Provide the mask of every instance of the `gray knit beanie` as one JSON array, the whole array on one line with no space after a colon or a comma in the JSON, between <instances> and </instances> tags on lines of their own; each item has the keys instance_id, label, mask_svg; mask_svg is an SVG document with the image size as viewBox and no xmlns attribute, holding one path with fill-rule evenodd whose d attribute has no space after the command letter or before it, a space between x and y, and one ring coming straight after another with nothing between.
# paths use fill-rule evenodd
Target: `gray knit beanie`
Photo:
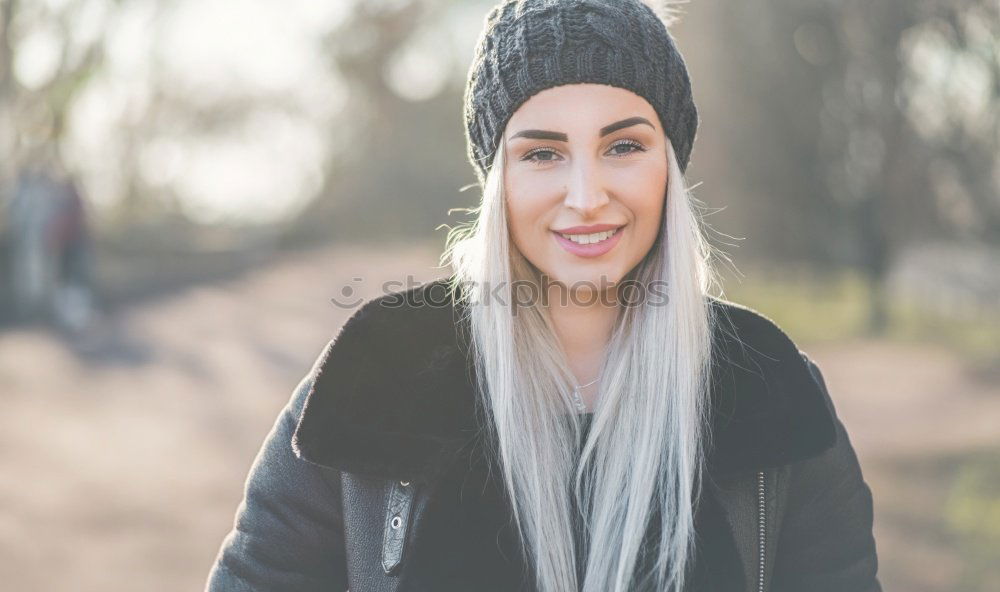
<instances>
[{"instance_id":1,"label":"gray knit beanie","mask_svg":"<svg viewBox=\"0 0 1000 592\"><path fill-rule=\"evenodd\" d=\"M464 109L468 155L482 187L507 123L515 111L533 95L547 88L576 83L600 83L627 89L646 99L654 108L673 147L681 170L686 170L697 128L698 119L686 66L663 20L641 0L503 0L488 13L476 47L465 90Z\"/></svg>"}]
</instances>

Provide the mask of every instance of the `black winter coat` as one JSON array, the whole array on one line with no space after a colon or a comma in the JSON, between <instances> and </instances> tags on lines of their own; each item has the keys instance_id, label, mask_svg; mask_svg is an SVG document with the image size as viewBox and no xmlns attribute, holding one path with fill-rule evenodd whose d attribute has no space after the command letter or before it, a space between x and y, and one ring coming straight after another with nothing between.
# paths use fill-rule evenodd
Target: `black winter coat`
<instances>
[{"instance_id":1,"label":"black winter coat","mask_svg":"<svg viewBox=\"0 0 1000 592\"><path fill-rule=\"evenodd\" d=\"M502 487L486 454L465 325L442 280L373 299L356 311L324 349L279 416L252 466L233 529L224 539L206 585L209 591L423 592L531 590L530 570L521 558ZM712 297L719 318L712 386L712 441L696 522L698 539L690 590L721 592L881 592L872 529L872 498L847 434L836 413L819 368L769 319L747 307Z\"/></svg>"}]
</instances>

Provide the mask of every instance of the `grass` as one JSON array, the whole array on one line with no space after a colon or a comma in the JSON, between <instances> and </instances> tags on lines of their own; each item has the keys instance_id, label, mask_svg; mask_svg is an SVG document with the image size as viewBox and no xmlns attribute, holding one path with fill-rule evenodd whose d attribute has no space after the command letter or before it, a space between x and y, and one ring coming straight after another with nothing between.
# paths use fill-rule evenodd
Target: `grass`
<instances>
[{"instance_id":1,"label":"grass","mask_svg":"<svg viewBox=\"0 0 1000 592\"><path fill-rule=\"evenodd\" d=\"M779 269L744 266L742 278L723 277L726 298L753 308L775 321L796 341L809 342L837 341L870 337L867 327L869 308L869 289L865 278L853 269L820 274L809 268L784 265ZM889 325L883 338L903 342L932 343L951 349L976 364L996 365L1000 360L1000 312L984 313L977 317L952 315L944 316L901 295L889 292L888 297Z\"/></svg>"},{"instance_id":2,"label":"grass","mask_svg":"<svg viewBox=\"0 0 1000 592\"><path fill-rule=\"evenodd\" d=\"M896 532L898 538L909 541L910 545L883 551L880 557L880 572L896 583L910 582L926 569L927 553L912 549L931 549L940 560L933 569L945 569L950 590L957 592L985 592L992 589L1000 574L1000 461L994 448L918 459L883 461L869 467L868 475L877 474L879 494L875 499L875 513L885 529Z\"/></svg>"}]
</instances>

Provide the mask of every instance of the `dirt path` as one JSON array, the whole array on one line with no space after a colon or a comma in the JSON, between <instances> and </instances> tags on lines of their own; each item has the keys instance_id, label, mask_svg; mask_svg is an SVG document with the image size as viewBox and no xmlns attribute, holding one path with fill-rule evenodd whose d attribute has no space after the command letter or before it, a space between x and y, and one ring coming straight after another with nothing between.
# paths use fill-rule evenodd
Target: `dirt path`
<instances>
[{"instance_id":1,"label":"dirt path","mask_svg":"<svg viewBox=\"0 0 1000 592\"><path fill-rule=\"evenodd\" d=\"M231 524L246 473L261 442L294 387L351 310L338 308L328 301L345 285L354 284L366 298L378 294L380 282L414 273L419 282L439 277L435 253L425 246L382 251L340 249L305 253L237 280L193 288L108 320L102 335L83 353L71 351L58 339L41 329L0 333L0 395L4 410L0 420L0 577L7 590L84 591L144 590L149 592L201 589L221 539Z\"/></svg>"},{"instance_id":2,"label":"dirt path","mask_svg":"<svg viewBox=\"0 0 1000 592\"><path fill-rule=\"evenodd\" d=\"M355 285L366 298L378 294L380 281L415 273L419 282L446 275L435 267L438 255L431 246L380 251L343 249L306 252L237 280L196 287L109 319L101 337L85 352L74 352L43 330L20 330L0 334L0 397L5 408L0 421L0 578L5 589L59 591L200 590L224 534L230 527L249 465L276 415L324 345L351 311L328 302L345 285ZM880 343L803 346L819 363L863 461L1000 444L1000 397L996 387L971 382L956 359L939 348ZM896 531L886 530L887 544L895 544Z\"/></svg>"},{"instance_id":3,"label":"dirt path","mask_svg":"<svg viewBox=\"0 0 1000 592\"><path fill-rule=\"evenodd\" d=\"M844 342L835 344L801 345L820 365L836 407L856 449L865 479L872 491L875 508L874 531L880 558L880 578L885 590L906 590L910 592L949 592L989 590L1000 575L1000 549L995 531L991 537L975 541L975 558L965 545L970 542L957 535L947 516L960 504L955 499L956 483L968 475L977 458L996 457L1000 447L1000 385L974 376L958 356L939 346L882 342ZM1000 500L1000 489L986 494Z\"/></svg>"},{"instance_id":4,"label":"dirt path","mask_svg":"<svg viewBox=\"0 0 1000 592\"><path fill-rule=\"evenodd\" d=\"M838 412L848 429L860 457L873 459L918 457L961 452L989 446L1000 447L1000 384L975 377L959 357L945 348L924 344L860 341L818 345L800 344L820 365Z\"/></svg>"}]
</instances>

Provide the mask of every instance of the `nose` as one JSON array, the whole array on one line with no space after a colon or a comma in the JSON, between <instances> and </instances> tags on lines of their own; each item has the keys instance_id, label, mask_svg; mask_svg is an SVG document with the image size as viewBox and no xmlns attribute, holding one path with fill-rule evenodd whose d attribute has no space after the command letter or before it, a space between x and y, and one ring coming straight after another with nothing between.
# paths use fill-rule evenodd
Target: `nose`
<instances>
[{"instance_id":1,"label":"nose","mask_svg":"<svg viewBox=\"0 0 1000 592\"><path fill-rule=\"evenodd\" d=\"M597 213L610 201L597 167L586 164L580 164L573 167L569 184L564 201L564 205L579 212L583 218L587 218Z\"/></svg>"}]
</instances>

